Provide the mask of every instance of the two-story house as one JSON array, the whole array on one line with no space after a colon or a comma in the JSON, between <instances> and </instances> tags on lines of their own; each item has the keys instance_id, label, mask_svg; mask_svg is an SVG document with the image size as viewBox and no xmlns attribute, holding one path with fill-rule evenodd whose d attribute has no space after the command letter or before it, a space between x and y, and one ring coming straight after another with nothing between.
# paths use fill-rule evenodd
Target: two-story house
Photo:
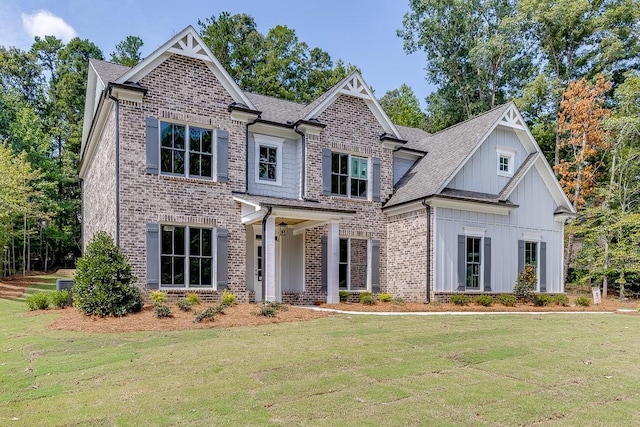
<instances>
[{"instance_id":1,"label":"two-story house","mask_svg":"<svg viewBox=\"0 0 640 427\"><path fill-rule=\"evenodd\" d=\"M514 105L509 104L435 135L392 124L359 74L352 73L308 106L242 91L190 26L186 28L133 68L91 59L89 70L80 168L83 196L83 244L101 229L111 234L130 259L141 286L177 294L200 292L205 299L217 299L221 291L228 288L242 300L274 300L297 304L338 301L338 291L387 291L407 300L423 301L452 292L509 292L523 263L534 263L539 272L539 291L563 292L561 274L564 218L574 212Z\"/></svg>"}]
</instances>

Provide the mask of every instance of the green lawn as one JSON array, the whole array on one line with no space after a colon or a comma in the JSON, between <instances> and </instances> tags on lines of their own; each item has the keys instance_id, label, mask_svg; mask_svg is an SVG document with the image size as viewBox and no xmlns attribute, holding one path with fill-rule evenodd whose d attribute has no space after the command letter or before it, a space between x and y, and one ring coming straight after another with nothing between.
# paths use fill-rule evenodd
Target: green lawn
<instances>
[{"instance_id":1,"label":"green lawn","mask_svg":"<svg viewBox=\"0 0 640 427\"><path fill-rule=\"evenodd\" d=\"M640 317L625 315L548 315L393 317L344 315L296 324L160 333L97 334L51 331L46 327L54 315L23 317L26 308L24 302L0 300L0 426L99 425L328 425L488 425L640 425Z\"/></svg>"}]
</instances>

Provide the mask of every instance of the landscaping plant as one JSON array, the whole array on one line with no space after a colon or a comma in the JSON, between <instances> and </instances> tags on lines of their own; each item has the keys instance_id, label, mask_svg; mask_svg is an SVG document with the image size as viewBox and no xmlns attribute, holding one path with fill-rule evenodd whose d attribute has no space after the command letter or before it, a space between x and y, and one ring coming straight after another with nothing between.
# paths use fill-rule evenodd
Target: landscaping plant
<instances>
[{"instance_id":1,"label":"landscaping plant","mask_svg":"<svg viewBox=\"0 0 640 427\"><path fill-rule=\"evenodd\" d=\"M591 301L588 297L582 296L578 296L575 301L576 305L581 306L590 306L591 302Z\"/></svg>"},{"instance_id":2,"label":"landscaping plant","mask_svg":"<svg viewBox=\"0 0 640 427\"><path fill-rule=\"evenodd\" d=\"M459 305L461 306L468 305L471 299L467 296L462 294L455 294L450 296L450 302L454 304L455 305Z\"/></svg>"},{"instance_id":3,"label":"landscaping plant","mask_svg":"<svg viewBox=\"0 0 640 427\"><path fill-rule=\"evenodd\" d=\"M528 299L535 289L537 280L535 269L531 264L527 264L523 270L519 272L516 283L514 287L514 294L518 297L524 299Z\"/></svg>"},{"instance_id":4,"label":"landscaping plant","mask_svg":"<svg viewBox=\"0 0 640 427\"><path fill-rule=\"evenodd\" d=\"M50 302L49 297L47 293L41 292L37 292L27 296L25 301L30 311L40 310L44 310L49 308Z\"/></svg>"},{"instance_id":5,"label":"landscaping plant","mask_svg":"<svg viewBox=\"0 0 640 427\"><path fill-rule=\"evenodd\" d=\"M70 294L68 290L55 290L50 293L50 300L52 305L57 308L63 308L69 305L70 298Z\"/></svg>"},{"instance_id":6,"label":"landscaping plant","mask_svg":"<svg viewBox=\"0 0 640 427\"><path fill-rule=\"evenodd\" d=\"M478 305L488 307L493 305L493 298L489 295L480 295L476 297L475 296L474 302Z\"/></svg>"},{"instance_id":7,"label":"landscaping plant","mask_svg":"<svg viewBox=\"0 0 640 427\"><path fill-rule=\"evenodd\" d=\"M510 307L514 307L515 306L517 302L517 298L513 295L509 294L499 294L497 298L498 302L502 305Z\"/></svg>"},{"instance_id":8,"label":"landscaping plant","mask_svg":"<svg viewBox=\"0 0 640 427\"><path fill-rule=\"evenodd\" d=\"M389 302L393 301L393 297L391 293L380 293L378 296L379 300L382 302Z\"/></svg>"}]
</instances>

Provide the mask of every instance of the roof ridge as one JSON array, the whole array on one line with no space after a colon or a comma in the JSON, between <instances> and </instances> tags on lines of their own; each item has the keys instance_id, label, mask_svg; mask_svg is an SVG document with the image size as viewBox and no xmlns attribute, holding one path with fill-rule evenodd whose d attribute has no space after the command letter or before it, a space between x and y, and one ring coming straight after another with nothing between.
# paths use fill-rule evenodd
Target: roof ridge
<instances>
[{"instance_id":1,"label":"roof ridge","mask_svg":"<svg viewBox=\"0 0 640 427\"><path fill-rule=\"evenodd\" d=\"M463 121L450 126L435 133L428 135L431 137L437 136L442 133L458 127L468 123L482 117L499 109L504 108L508 105L513 103L513 101L509 101L503 104L502 104L484 112Z\"/></svg>"}]
</instances>

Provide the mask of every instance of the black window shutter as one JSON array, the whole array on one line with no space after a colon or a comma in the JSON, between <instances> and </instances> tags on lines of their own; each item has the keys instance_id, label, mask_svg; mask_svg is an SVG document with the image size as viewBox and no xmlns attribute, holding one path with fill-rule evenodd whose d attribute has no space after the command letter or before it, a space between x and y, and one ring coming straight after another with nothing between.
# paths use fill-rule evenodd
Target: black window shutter
<instances>
[{"instance_id":1,"label":"black window shutter","mask_svg":"<svg viewBox=\"0 0 640 427\"><path fill-rule=\"evenodd\" d=\"M146 289L159 289L160 267L159 263L160 259L160 225L156 223L148 223L146 226L146 249L147 253L146 276Z\"/></svg>"},{"instance_id":2,"label":"black window shutter","mask_svg":"<svg viewBox=\"0 0 640 427\"><path fill-rule=\"evenodd\" d=\"M380 169L381 167L380 158L374 157L372 160L373 167L372 176L373 183L372 184L372 195L373 201L379 202L381 200L380 196L381 186L381 174Z\"/></svg>"},{"instance_id":3,"label":"black window shutter","mask_svg":"<svg viewBox=\"0 0 640 427\"><path fill-rule=\"evenodd\" d=\"M327 236L322 236L321 239L321 291L327 291L327 283L328 281L327 276L327 266L328 262L327 251Z\"/></svg>"},{"instance_id":4,"label":"black window shutter","mask_svg":"<svg viewBox=\"0 0 640 427\"><path fill-rule=\"evenodd\" d=\"M540 253L539 268L540 282L539 280L540 286L540 292L547 292L546 284L546 242L540 242Z\"/></svg>"},{"instance_id":5,"label":"black window shutter","mask_svg":"<svg viewBox=\"0 0 640 427\"><path fill-rule=\"evenodd\" d=\"M217 149L217 181L225 183L228 182L228 131L220 129L215 130Z\"/></svg>"},{"instance_id":6,"label":"black window shutter","mask_svg":"<svg viewBox=\"0 0 640 427\"><path fill-rule=\"evenodd\" d=\"M485 236L484 241L483 265L484 267L484 292L492 292L491 283L491 238Z\"/></svg>"},{"instance_id":7,"label":"black window shutter","mask_svg":"<svg viewBox=\"0 0 640 427\"><path fill-rule=\"evenodd\" d=\"M458 235L458 286L457 291L464 291L466 287L466 235Z\"/></svg>"},{"instance_id":8,"label":"black window shutter","mask_svg":"<svg viewBox=\"0 0 640 427\"><path fill-rule=\"evenodd\" d=\"M323 148L322 151L322 193L326 195L331 194L331 162L332 158L331 154L331 150L327 148Z\"/></svg>"},{"instance_id":9,"label":"black window shutter","mask_svg":"<svg viewBox=\"0 0 640 427\"><path fill-rule=\"evenodd\" d=\"M372 248L371 271L372 271L372 293L380 293L380 240L372 240L371 246Z\"/></svg>"},{"instance_id":10,"label":"black window shutter","mask_svg":"<svg viewBox=\"0 0 640 427\"><path fill-rule=\"evenodd\" d=\"M216 255L217 261L216 284L217 291L228 289L228 231L224 228L216 228L217 238Z\"/></svg>"},{"instance_id":11,"label":"black window shutter","mask_svg":"<svg viewBox=\"0 0 640 427\"><path fill-rule=\"evenodd\" d=\"M158 119L153 117L146 117L146 170L148 173L157 174L159 173L159 162L160 154L159 156L160 145L158 125Z\"/></svg>"},{"instance_id":12,"label":"black window shutter","mask_svg":"<svg viewBox=\"0 0 640 427\"><path fill-rule=\"evenodd\" d=\"M518 273L524 270L525 266L525 241L523 240L518 240L518 250L517 254L518 258Z\"/></svg>"}]
</instances>

